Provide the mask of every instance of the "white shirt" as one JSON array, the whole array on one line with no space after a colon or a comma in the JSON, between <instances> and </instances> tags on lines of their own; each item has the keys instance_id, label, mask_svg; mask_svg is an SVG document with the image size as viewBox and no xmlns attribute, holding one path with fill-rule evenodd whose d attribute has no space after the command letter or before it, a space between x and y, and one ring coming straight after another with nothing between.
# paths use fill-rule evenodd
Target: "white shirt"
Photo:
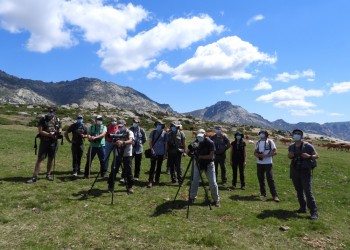
<instances>
[{"instance_id":1,"label":"white shirt","mask_svg":"<svg viewBox=\"0 0 350 250\"><path fill-rule=\"evenodd\" d=\"M266 155L270 154L273 150L273 149L277 149L276 148L274 141L268 139L266 140L262 140L258 141L256 145L255 144L255 149L258 149L258 152L262 152L265 156ZM259 164L271 164L273 163L272 156L267 157L263 158L263 160L259 160L258 157L256 162ZM271 145L271 149L270 147Z\"/></svg>"}]
</instances>

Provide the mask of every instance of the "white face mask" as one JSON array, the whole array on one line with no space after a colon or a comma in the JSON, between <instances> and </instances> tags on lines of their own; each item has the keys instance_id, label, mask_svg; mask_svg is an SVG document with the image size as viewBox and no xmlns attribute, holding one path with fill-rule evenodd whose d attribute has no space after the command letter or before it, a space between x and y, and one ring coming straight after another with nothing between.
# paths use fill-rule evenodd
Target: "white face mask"
<instances>
[{"instance_id":1,"label":"white face mask","mask_svg":"<svg viewBox=\"0 0 350 250\"><path fill-rule=\"evenodd\" d=\"M98 120L96 120L96 124L99 125L103 124L102 123L102 121Z\"/></svg>"},{"instance_id":2,"label":"white face mask","mask_svg":"<svg viewBox=\"0 0 350 250\"><path fill-rule=\"evenodd\" d=\"M133 127L135 128L138 127L138 123L133 123Z\"/></svg>"}]
</instances>

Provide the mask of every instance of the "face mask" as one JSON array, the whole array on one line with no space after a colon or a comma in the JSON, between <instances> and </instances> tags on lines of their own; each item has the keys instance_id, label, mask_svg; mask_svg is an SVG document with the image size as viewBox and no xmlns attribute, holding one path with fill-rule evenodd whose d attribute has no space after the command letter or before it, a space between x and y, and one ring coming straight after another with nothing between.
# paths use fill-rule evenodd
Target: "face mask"
<instances>
[{"instance_id":1,"label":"face mask","mask_svg":"<svg viewBox=\"0 0 350 250\"><path fill-rule=\"evenodd\" d=\"M294 136L293 134L293 139L296 141L300 141L301 139L301 135L297 134L295 134Z\"/></svg>"},{"instance_id":2,"label":"face mask","mask_svg":"<svg viewBox=\"0 0 350 250\"><path fill-rule=\"evenodd\" d=\"M112 121L111 124L113 126L117 125L117 122L116 121Z\"/></svg>"},{"instance_id":3,"label":"face mask","mask_svg":"<svg viewBox=\"0 0 350 250\"><path fill-rule=\"evenodd\" d=\"M177 128L173 126L172 128L171 126L171 130L174 132L176 132Z\"/></svg>"},{"instance_id":4,"label":"face mask","mask_svg":"<svg viewBox=\"0 0 350 250\"><path fill-rule=\"evenodd\" d=\"M265 138L265 134L264 133L260 133L259 136L262 140L263 139Z\"/></svg>"},{"instance_id":5,"label":"face mask","mask_svg":"<svg viewBox=\"0 0 350 250\"><path fill-rule=\"evenodd\" d=\"M138 127L138 123L133 123L133 125L131 125L135 128Z\"/></svg>"},{"instance_id":6,"label":"face mask","mask_svg":"<svg viewBox=\"0 0 350 250\"><path fill-rule=\"evenodd\" d=\"M77 119L76 123L78 124L82 124L83 123L83 119Z\"/></svg>"},{"instance_id":7,"label":"face mask","mask_svg":"<svg viewBox=\"0 0 350 250\"><path fill-rule=\"evenodd\" d=\"M204 141L204 137L197 137L198 142L203 142Z\"/></svg>"},{"instance_id":8,"label":"face mask","mask_svg":"<svg viewBox=\"0 0 350 250\"><path fill-rule=\"evenodd\" d=\"M156 129L159 130L157 131L162 130L162 125L158 124L156 127Z\"/></svg>"},{"instance_id":9,"label":"face mask","mask_svg":"<svg viewBox=\"0 0 350 250\"><path fill-rule=\"evenodd\" d=\"M119 129L119 132L124 132L125 130L125 128L123 127L119 127L118 131Z\"/></svg>"},{"instance_id":10,"label":"face mask","mask_svg":"<svg viewBox=\"0 0 350 250\"><path fill-rule=\"evenodd\" d=\"M52 118L54 116L54 112L48 112L47 116L50 118Z\"/></svg>"},{"instance_id":11,"label":"face mask","mask_svg":"<svg viewBox=\"0 0 350 250\"><path fill-rule=\"evenodd\" d=\"M217 134L221 134L221 130L216 130L215 133Z\"/></svg>"},{"instance_id":12,"label":"face mask","mask_svg":"<svg viewBox=\"0 0 350 250\"><path fill-rule=\"evenodd\" d=\"M236 137L237 140L241 140L242 137L238 135Z\"/></svg>"},{"instance_id":13,"label":"face mask","mask_svg":"<svg viewBox=\"0 0 350 250\"><path fill-rule=\"evenodd\" d=\"M96 122L97 125L101 125L102 123L102 121L98 120Z\"/></svg>"}]
</instances>

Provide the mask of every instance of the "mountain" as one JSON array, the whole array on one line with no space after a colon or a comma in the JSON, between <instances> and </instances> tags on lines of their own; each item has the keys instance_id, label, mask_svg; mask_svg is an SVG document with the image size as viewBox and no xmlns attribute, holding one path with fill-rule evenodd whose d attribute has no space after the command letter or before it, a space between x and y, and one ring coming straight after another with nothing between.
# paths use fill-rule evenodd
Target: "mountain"
<instances>
[{"instance_id":1,"label":"mountain","mask_svg":"<svg viewBox=\"0 0 350 250\"><path fill-rule=\"evenodd\" d=\"M129 87L124 87L114 83L102 81L94 78L81 78L71 81L63 81L55 83L51 82L45 82L19 78L10 75L0 70L0 103L29 104L62 105L76 103L84 107L96 107L100 104L104 104L110 106L114 106L118 108L133 110L151 111L156 112L166 112L175 113L168 104L160 104L152 100L145 95Z\"/></svg>"},{"instance_id":2,"label":"mountain","mask_svg":"<svg viewBox=\"0 0 350 250\"><path fill-rule=\"evenodd\" d=\"M225 101L221 101L216 103L216 104L206 108L186 113L184 114L194 116L194 117L206 120L220 122L231 123L239 125L250 125L257 126L265 128L272 128L271 123L259 115L254 113L250 113L246 110L241 107L236 105L232 105L231 102Z\"/></svg>"},{"instance_id":3,"label":"mountain","mask_svg":"<svg viewBox=\"0 0 350 250\"><path fill-rule=\"evenodd\" d=\"M264 128L272 128L278 130L287 131L291 131L296 128L302 129L304 132L308 133L319 134L332 137L339 138L345 140L350 140L350 122L340 122L320 124L316 123L309 123L301 122L296 124L292 124L288 123L281 119L271 122L265 119L261 116L254 113L250 113L242 107L235 105L227 101L220 101L213 105L205 108L186 113L186 115L191 115L196 118L212 121L219 122L231 123L239 125L250 125L259 127Z\"/></svg>"}]
</instances>

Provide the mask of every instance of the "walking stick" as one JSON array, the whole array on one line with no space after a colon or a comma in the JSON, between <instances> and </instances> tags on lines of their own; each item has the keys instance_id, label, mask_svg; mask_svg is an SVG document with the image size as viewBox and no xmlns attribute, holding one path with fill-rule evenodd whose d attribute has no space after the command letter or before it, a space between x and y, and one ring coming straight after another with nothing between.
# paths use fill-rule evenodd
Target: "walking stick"
<instances>
[{"instance_id":1,"label":"walking stick","mask_svg":"<svg viewBox=\"0 0 350 250\"><path fill-rule=\"evenodd\" d=\"M89 151L89 166L88 179L90 177L91 171L91 167L92 161L91 157L92 153L92 146L90 142Z\"/></svg>"}]
</instances>

